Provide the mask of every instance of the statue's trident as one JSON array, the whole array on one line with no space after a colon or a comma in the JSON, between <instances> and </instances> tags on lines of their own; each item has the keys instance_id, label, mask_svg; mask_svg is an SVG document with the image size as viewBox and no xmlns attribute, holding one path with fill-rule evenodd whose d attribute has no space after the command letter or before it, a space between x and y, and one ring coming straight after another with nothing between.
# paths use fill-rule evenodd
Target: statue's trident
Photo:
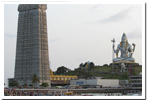
<instances>
[{"instance_id":1,"label":"statue's trident","mask_svg":"<svg viewBox=\"0 0 147 100\"><path fill-rule=\"evenodd\" d=\"M115 43L115 39L113 38L114 39L110 41L113 42L112 54L113 56L112 55L112 60L113 62L114 55L113 48L114 50Z\"/></svg>"},{"instance_id":2,"label":"statue's trident","mask_svg":"<svg viewBox=\"0 0 147 100\"><path fill-rule=\"evenodd\" d=\"M113 38L114 39L110 41L113 42L112 53L112 69L111 69L113 73L114 64L113 62L114 56L114 51L113 51L115 44L115 39Z\"/></svg>"}]
</instances>

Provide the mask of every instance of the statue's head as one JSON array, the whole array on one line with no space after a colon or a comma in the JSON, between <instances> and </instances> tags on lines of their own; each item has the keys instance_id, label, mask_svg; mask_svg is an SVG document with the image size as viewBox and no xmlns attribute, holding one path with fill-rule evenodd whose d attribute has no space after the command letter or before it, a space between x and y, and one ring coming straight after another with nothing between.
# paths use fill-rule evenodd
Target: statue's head
<instances>
[{"instance_id":1,"label":"statue's head","mask_svg":"<svg viewBox=\"0 0 147 100\"><path fill-rule=\"evenodd\" d=\"M123 43L127 43L128 41L125 33L123 33L121 42Z\"/></svg>"}]
</instances>

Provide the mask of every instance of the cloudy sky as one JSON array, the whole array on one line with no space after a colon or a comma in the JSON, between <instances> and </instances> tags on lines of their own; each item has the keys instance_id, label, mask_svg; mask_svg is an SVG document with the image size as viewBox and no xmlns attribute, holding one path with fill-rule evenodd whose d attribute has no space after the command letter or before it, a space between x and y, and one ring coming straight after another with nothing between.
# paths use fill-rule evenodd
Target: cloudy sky
<instances>
[{"instance_id":1,"label":"cloudy sky","mask_svg":"<svg viewBox=\"0 0 147 100\"><path fill-rule=\"evenodd\" d=\"M116 48L120 41L123 33L125 32L127 36L129 44L135 43L136 47L135 51L133 55L137 63L142 64L142 4L47 4L47 18L48 32L49 54L50 66L53 71L56 71L57 67L64 66L70 69L78 68L80 63L84 63L88 61L94 62L95 65L111 64L112 60L112 43L111 41L114 37L116 41L115 48ZM15 59L16 47L18 12L17 10L18 6L17 4L5 4L4 7L4 80L7 84L7 78L13 78L14 76Z\"/></svg>"}]
</instances>

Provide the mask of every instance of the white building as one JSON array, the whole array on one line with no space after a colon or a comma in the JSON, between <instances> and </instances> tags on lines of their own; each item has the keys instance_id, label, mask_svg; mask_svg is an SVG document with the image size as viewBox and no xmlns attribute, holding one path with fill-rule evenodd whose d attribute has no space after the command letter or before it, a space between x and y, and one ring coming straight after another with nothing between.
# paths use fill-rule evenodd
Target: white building
<instances>
[{"instance_id":1,"label":"white building","mask_svg":"<svg viewBox=\"0 0 147 100\"><path fill-rule=\"evenodd\" d=\"M70 85L102 85L104 87L119 87L119 80L117 79L86 79L88 80L82 79L77 79L75 80L70 80Z\"/></svg>"}]
</instances>

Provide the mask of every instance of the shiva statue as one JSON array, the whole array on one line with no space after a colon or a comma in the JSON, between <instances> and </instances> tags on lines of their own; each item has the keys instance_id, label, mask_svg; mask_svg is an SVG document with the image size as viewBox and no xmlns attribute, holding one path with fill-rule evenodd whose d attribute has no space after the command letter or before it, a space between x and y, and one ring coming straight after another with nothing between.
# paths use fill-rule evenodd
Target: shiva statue
<instances>
[{"instance_id":1,"label":"shiva statue","mask_svg":"<svg viewBox=\"0 0 147 100\"><path fill-rule=\"evenodd\" d=\"M135 44L133 43L132 42L133 48L132 50L132 46L129 44L125 33L123 33L122 38L120 44L118 44L116 51L114 47L116 46L113 44L113 50L115 54L116 52L116 58L113 59L113 62L122 61L122 60L125 61L133 62L136 60L132 57L134 50L135 52ZM118 56L119 50L121 54L119 58Z\"/></svg>"}]
</instances>

